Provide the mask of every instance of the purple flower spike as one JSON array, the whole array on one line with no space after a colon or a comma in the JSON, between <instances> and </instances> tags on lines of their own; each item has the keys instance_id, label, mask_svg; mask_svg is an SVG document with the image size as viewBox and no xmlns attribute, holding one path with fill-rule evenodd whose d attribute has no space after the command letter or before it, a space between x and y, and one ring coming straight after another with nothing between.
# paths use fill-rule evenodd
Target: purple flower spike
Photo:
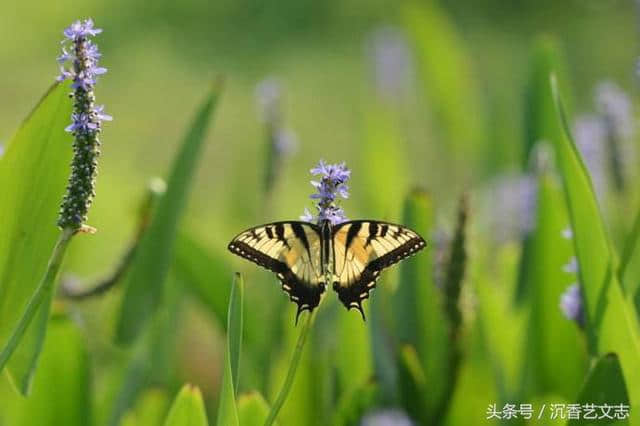
<instances>
[{"instance_id":1,"label":"purple flower spike","mask_svg":"<svg viewBox=\"0 0 640 426\"><path fill-rule=\"evenodd\" d=\"M321 181L311 181L312 186L318 191L310 196L310 198L317 201L316 206L318 213L315 217L306 209L301 219L310 222L315 221L318 223L327 220L333 224L338 224L347 220L343 210L336 204L338 197L345 199L349 196L347 182L350 177L350 170L346 167L345 163L337 164L327 164L321 159L317 166L311 169L310 173L315 176L321 176Z\"/></svg>"},{"instance_id":2,"label":"purple flower spike","mask_svg":"<svg viewBox=\"0 0 640 426\"><path fill-rule=\"evenodd\" d=\"M560 308L567 319L577 322L580 327L584 327L584 312L582 292L579 284L575 283L568 287L566 291L561 295L560 302Z\"/></svg>"},{"instance_id":3,"label":"purple flower spike","mask_svg":"<svg viewBox=\"0 0 640 426\"><path fill-rule=\"evenodd\" d=\"M111 121L112 117L106 114L103 106L96 106L94 89L98 76L107 72L106 68L98 67L98 60L101 56L97 46L89 38L101 33L101 29L94 28L94 22L90 19L73 22L64 32L65 40L63 40L62 53L56 60L62 65L57 81L71 80L72 84L74 104L71 124L64 129L74 135L72 169L67 187L67 191L63 199L57 224L62 228L80 228L86 222L88 210L94 197L95 178L97 173L97 159L100 153L100 144L99 135L102 129L102 121Z\"/></svg>"}]
</instances>

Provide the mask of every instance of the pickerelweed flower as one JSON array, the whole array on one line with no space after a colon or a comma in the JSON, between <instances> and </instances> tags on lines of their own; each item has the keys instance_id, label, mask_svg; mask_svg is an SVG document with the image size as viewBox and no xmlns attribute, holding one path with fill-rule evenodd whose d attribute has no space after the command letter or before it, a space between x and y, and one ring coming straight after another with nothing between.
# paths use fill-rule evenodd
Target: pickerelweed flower
<instances>
[{"instance_id":1,"label":"pickerelweed flower","mask_svg":"<svg viewBox=\"0 0 640 426\"><path fill-rule=\"evenodd\" d=\"M566 291L561 295L560 302L560 308L567 319L575 321L580 327L584 327L584 312L582 292L580 285L577 282L568 287Z\"/></svg>"},{"instance_id":2,"label":"pickerelweed flower","mask_svg":"<svg viewBox=\"0 0 640 426\"><path fill-rule=\"evenodd\" d=\"M295 133L286 127L284 123L282 105L282 93L279 82L272 78L267 78L260 82L256 87L256 98L260 111L261 118L265 125L268 144L267 159L265 182L265 189L267 193L270 193L281 171L285 159L294 152L297 146L297 141Z\"/></svg>"},{"instance_id":3,"label":"pickerelweed flower","mask_svg":"<svg viewBox=\"0 0 640 426\"><path fill-rule=\"evenodd\" d=\"M98 66L98 61L101 55L96 44L91 41L91 37L101 33L101 29L95 28L92 19L76 21L63 31L65 38L62 42L62 53L57 59L61 66L58 81L71 80L72 96L74 100L72 122L65 130L74 136L73 149L72 170L61 206L58 221L59 227L77 229L83 226L87 218L87 213L95 194L95 179L97 172L97 159L100 154L100 142L99 137L102 121L110 121L112 118L104 112L103 106L95 106L94 88L98 76L105 73L106 69Z\"/></svg>"},{"instance_id":4,"label":"pickerelweed flower","mask_svg":"<svg viewBox=\"0 0 640 426\"><path fill-rule=\"evenodd\" d=\"M604 81L596 87L595 95L596 105L604 122L606 133L606 144L609 169L615 189L622 192L625 188L627 178L626 173L632 169L633 165L629 164L629 159L634 158L633 146L630 142L634 131L634 123L632 107L632 103L628 95L617 85L611 81Z\"/></svg>"},{"instance_id":5,"label":"pickerelweed flower","mask_svg":"<svg viewBox=\"0 0 640 426\"><path fill-rule=\"evenodd\" d=\"M333 225L341 223L347 220L342 209L338 204L340 198L347 199L349 196L347 182L350 177L351 171L346 167L345 163L337 164L327 164L321 159L317 166L309 171L313 176L321 176L321 181L310 181L317 191L309 197L316 201L317 214L313 215L309 210L305 208L305 213L300 218L305 221L310 222L316 222L319 224L327 219Z\"/></svg>"},{"instance_id":6,"label":"pickerelweed flower","mask_svg":"<svg viewBox=\"0 0 640 426\"><path fill-rule=\"evenodd\" d=\"M607 178L605 164L605 150L606 130L605 125L602 119L595 115L583 115L576 120L573 127L573 133L575 137L576 144L584 160L592 181L598 200L602 201L606 195L607 183Z\"/></svg>"},{"instance_id":7,"label":"pickerelweed flower","mask_svg":"<svg viewBox=\"0 0 640 426\"><path fill-rule=\"evenodd\" d=\"M367 48L374 73L376 89L382 95L390 98L397 97L410 92L414 71L412 53L408 42L401 30L393 27L382 27L375 30L371 35L367 43Z\"/></svg>"},{"instance_id":8,"label":"pickerelweed flower","mask_svg":"<svg viewBox=\"0 0 640 426\"><path fill-rule=\"evenodd\" d=\"M630 98L617 84L612 81L603 81L596 86L595 93L595 100L598 110L611 125L611 131L615 132L616 136L621 139L628 139L633 133L633 121L632 103Z\"/></svg>"},{"instance_id":9,"label":"pickerelweed flower","mask_svg":"<svg viewBox=\"0 0 640 426\"><path fill-rule=\"evenodd\" d=\"M529 173L514 175L504 175L497 178L488 187L490 203L487 207L490 213L489 218L494 237L500 242L522 238L534 229L536 218L535 214L537 203L537 181L534 175Z\"/></svg>"}]
</instances>

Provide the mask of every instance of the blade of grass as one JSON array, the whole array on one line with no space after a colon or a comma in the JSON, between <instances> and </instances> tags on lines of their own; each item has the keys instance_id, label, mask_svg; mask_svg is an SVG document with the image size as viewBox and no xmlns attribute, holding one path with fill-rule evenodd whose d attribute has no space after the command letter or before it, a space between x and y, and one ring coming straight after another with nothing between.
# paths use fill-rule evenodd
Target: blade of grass
<instances>
[{"instance_id":1,"label":"blade of grass","mask_svg":"<svg viewBox=\"0 0 640 426\"><path fill-rule=\"evenodd\" d=\"M560 77L564 76L565 62L557 40L549 36L541 36L536 39L532 51L530 61L530 72L525 97L525 144L522 159L522 167L525 171L530 165L530 155L535 144L543 140L551 141L563 131L557 119L554 102L548 87L548 77L552 71L556 71ZM563 87L566 79L562 78Z\"/></svg>"},{"instance_id":2,"label":"blade of grass","mask_svg":"<svg viewBox=\"0 0 640 426\"><path fill-rule=\"evenodd\" d=\"M232 294L230 298L227 329L228 343L228 347L230 359L231 370L233 381L234 396L237 395L238 390L241 352L243 328L243 312L244 282L242 276L238 272L235 276L235 282L231 290Z\"/></svg>"},{"instance_id":3,"label":"blade of grass","mask_svg":"<svg viewBox=\"0 0 640 426\"><path fill-rule=\"evenodd\" d=\"M436 408L441 402L448 378L449 370L447 363L451 348L449 344L449 324L444 312L444 294L434 281L433 258L434 252L431 246L425 250L404 261L399 268L399 285L394 296L394 304L395 334L400 344L409 344L419 357L419 363L424 370L428 386L423 386L415 389L416 394L411 398L421 400L421 405L414 404L407 408L414 418L422 418L426 420L427 416L433 416ZM433 203L428 194L420 190L415 190L406 198L402 223L414 230L427 239L432 235L435 218ZM405 374L399 374L399 382L401 390L412 384L403 382L412 378ZM401 372L405 360L400 356L398 360ZM402 398L403 402L409 403L412 399Z\"/></svg>"},{"instance_id":4,"label":"blade of grass","mask_svg":"<svg viewBox=\"0 0 640 426\"><path fill-rule=\"evenodd\" d=\"M71 116L71 103L68 99L68 85L55 84L46 94L21 125L10 141L4 154L0 159L0 214L0 304L0 347L4 354L8 354L7 345L23 317L26 307L45 274L52 250L59 235L56 224L59 205L66 183L71 152L71 140L64 130ZM42 345L50 309L50 300L46 300L37 314L37 319L26 330L26 335L14 354L7 366L7 370L22 393L27 394ZM17 336L16 345L23 336ZM1 371L5 363L5 359L0 365Z\"/></svg>"},{"instance_id":5,"label":"blade of grass","mask_svg":"<svg viewBox=\"0 0 640 426\"><path fill-rule=\"evenodd\" d=\"M38 285L33 295L29 300L21 317L15 328L12 332L6 344L0 353L0 369L3 368L18 346L32 320L37 313L44 300L51 301L51 296L59 270L63 261L66 248L74 232L72 229L66 228L61 232L52 254L44 276ZM21 388L21 392L26 393L28 389ZM39 353L41 345L36 349ZM40 341L40 345L44 336L42 335ZM47 312L50 307L46 307Z\"/></svg>"},{"instance_id":6,"label":"blade of grass","mask_svg":"<svg viewBox=\"0 0 640 426\"><path fill-rule=\"evenodd\" d=\"M627 238L621 260L618 274L620 281L623 285L626 293L636 301L636 311L640 312L637 301L640 294L640 210L639 210L634 222L632 230Z\"/></svg>"},{"instance_id":7,"label":"blade of grass","mask_svg":"<svg viewBox=\"0 0 640 426\"><path fill-rule=\"evenodd\" d=\"M562 270L573 254L572 243L561 236L569 221L561 187L550 173L542 173L538 180L536 224L530 239L529 252L521 261L526 263L528 304L530 308L528 334L529 338L526 346L527 379L523 385L523 394L528 396L555 393L569 400L576 395L586 371L586 352L584 348L582 333L574 323L565 319L558 305L561 295L572 282L573 278ZM560 347L566 348L560 352L556 349ZM558 364L564 367L558 370Z\"/></svg>"},{"instance_id":8,"label":"blade of grass","mask_svg":"<svg viewBox=\"0 0 640 426\"><path fill-rule=\"evenodd\" d=\"M186 205L188 195L204 143L211 116L214 111L220 96L221 84L217 83L212 88L198 112L175 158L167 183L166 193L161 199L146 233L140 243L139 251L125 279L125 288L121 313L117 327L117 340L121 343L131 343L160 304L163 292L163 287L172 259L177 228Z\"/></svg>"},{"instance_id":9,"label":"blade of grass","mask_svg":"<svg viewBox=\"0 0 640 426\"><path fill-rule=\"evenodd\" d=\"M237 272L234 276L234 282L230 294L227 321L227 348L225 358L217 421L217 426L239 426L238 410L236 403L239 363L242 335L242 318L243 290L244 284L242 276Z\"/></svg>"},{"instance_id":10,"label":"blade of grass","mask_svg":"<svg viewBox=\"0 0 640 426\"><path fill-rule=\"evenodd\" d=\"M609 241L596 199L594 190L584 163L572 139L561 102L556 80L551 76L549 88L552 92L558 115L564 130L562 137L554 141L565 188L565 194L572 224L575 248L579 265L579 275L585 301L586 327L590 350L593 355L615 352L619 358L626 381L629 385L630 400L634 407L640 407L640 371L637 367L640 363L640 331L632 300L624 295L622 287L618 279L613 250Z\"/></svg>"}]
</instances>

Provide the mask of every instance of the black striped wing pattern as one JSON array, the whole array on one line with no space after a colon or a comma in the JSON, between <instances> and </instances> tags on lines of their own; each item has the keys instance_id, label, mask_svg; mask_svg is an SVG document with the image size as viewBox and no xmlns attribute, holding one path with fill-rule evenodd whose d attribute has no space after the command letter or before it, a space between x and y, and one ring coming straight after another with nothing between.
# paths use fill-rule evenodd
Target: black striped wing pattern
<instances>
[{"instance_id":1,"label":"black striped wing pattern","mask_svg":"<svg viewBox=\"0 0 640 426\"><path fill-rule=\"evenodd\" d=\"M426 241L415 232L403 226L384 222L364 220L357 220L338 224L333 229L334 271L332 282L333 288L338 294L340 301L349 309L354 308L358 309L364 318L364 313L362 309L362 301L368 298L370 292L375 286L380 273L384 269L417 252L426 246Z\"/></svg>"},{"instance_id":2,"label":"black striped wing pattern","mask_svg":"<svg viewBox=\"0 0 640 426\"><path fill-rule=\"evenodd\" d=\"M274 272L281 282L283 290L288 293L291 300L297 304L296 323L298 317L302 311L307 310L312 311L319 303L326 286L321 263L321 251L322 241L319 227L311 223L292 221L287 221L268 224L252 228L240 233L229 244L228 249L232 252Z\"/></svg>"}]
</instances>

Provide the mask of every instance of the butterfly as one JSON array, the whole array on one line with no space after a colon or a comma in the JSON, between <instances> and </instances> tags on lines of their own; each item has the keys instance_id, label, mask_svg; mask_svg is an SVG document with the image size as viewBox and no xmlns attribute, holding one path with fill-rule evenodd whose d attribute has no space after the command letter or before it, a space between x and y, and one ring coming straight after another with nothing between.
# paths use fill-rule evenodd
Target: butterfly
<instances>
[{"instance_id":1,"label":"butterfly","mask_svg":"<svg viewBox=\"0 0 640 426\"><path fill-rule=\"evenodd\" d=\"M362 302L374 288L382 270L417 252L426 246L425 240L414 231L400 225L370 220L353 220L333 225L327 219L318 225L309 222L293 221L276 222L251 228L238 234L228 245L229 251L274 272L282 284L282 288L297 305L296 324L300 315L304 310L313 311L318 305L329 282L347 309L357 308L365 320Z\"/></svg>"}]
</instances>

